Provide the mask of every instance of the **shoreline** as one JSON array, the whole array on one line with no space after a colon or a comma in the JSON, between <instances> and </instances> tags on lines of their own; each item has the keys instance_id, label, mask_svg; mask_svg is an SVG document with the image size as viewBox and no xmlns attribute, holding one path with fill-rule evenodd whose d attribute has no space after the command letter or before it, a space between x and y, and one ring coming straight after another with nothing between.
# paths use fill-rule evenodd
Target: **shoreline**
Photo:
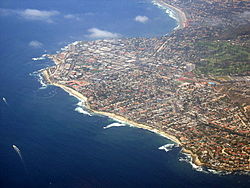
<instances>
[{"instance_id":1,"label":"shoreline","mask_svg":"<svg viewBox=\"0 0 250 188\"><path fill-rule=\"evenodd\" d=\"M168 4L163 0L153 0L152 2L156 4L158 6L171 11L174 12L174 17L170 15L170 17L171 17L177 21L178 25L174 30L177 29L182 29L186 27L187 27L187 18L185 12L181 10L181 9L169 4Z\"/></svg>"},{"instance_id":2,"label":"shoreline","mask_svg":"<svg viewBox=\"0 0 250 188\"><path fill-rule=\"evenodd\" d=\"M202 166L204 164L198 159L198 155L193 153L191 150L186 149L182 147L182 151L181 152L188 154L190 154L192 159L192 162L198 166Z\"/></svg>"},{"instance_id":3,"label":"shoreline","mask_svg":"<svg viewBox=\"0 0 250 188\"><path fill-rule=\"evenodd\" d=\"M193 166L193 164L197 166L202 168L203 166L207 167L206 165L199 160L199 156L191 151L191 150L185 148L180 141L176 137L172 135L143 124L137 123L133 121L126 119L127 118L112 113L99 111L91 109L91 108L88 103L88 98L83 95L77 91L62 84L54 83L49 79L49 74L47 69L45 69L41 71L44 78L49 85L53 85L57 87L59 87L65 91L70 95L85 103L86 108L96 115L102 115L110 118L121 123L124 123L129 125L132 127L140 128L157 134L177 144L181 147L181 151L180 152L191 157L191 161L189 161L190 165ZM224 172L228 172L228 175L238 169L227 168L223 169L224 168L218 169L214 169L209 166L208 165L208 170L206 170L206 172L210 172L214 174L224 174ZM250 175L247 173L246 171L247 175Z\"/></svg>"},{"instance_id":4,"label":"shoreline","mask_svg":"<svg viewBox=\"0 0 250 188\"><path fill-rule=\"evenodd\" d=\"M46 81L51 85L53 85L61 88L68 93L73 96L82 101L86 104L87 109L88 109L95 114L97 114L109 117L117 121L128 124L135 127L144 129L158 134L178 144L179 145L181 145L181 142L175 137L169 134L159 130L152 128L149 126L143 124L137 123L133 121L129 120L124 117L112 113L106 112L98 111L91 109L90 105L88 103L88 98L83 95L77 91L62 84L54 83L49 79L49 75L47 71L48 70L43 70L42 73Z\"/></svg>"},{"instance_id":5,"label":"shoreline","mask_svg":"<svg viewBox=\"0 0 250 188\"><path fill-rule=\"evenodd\" d=\"M193 166L193 164L198 166L199 167L209 167L211 166L206 166L207 164L200 161L199 156L199 155L184 147L180 140L171 134L165 132L141 123L137 123L122 116L113 113L100 111L91 109L90 105L88 103L88 98L79 92L74 89L59 83L53 83L50 79L50 73L49 69L42 69L41 72L44 78L47 82L49 85L53 85L61 88L72 96L76 97L76 98L84 103L87 109L88 109L92 112L97 115L102 115L110 118L116 121L127 124L131 126L143 129L157 134L177 144L181 147L181 153L185 154L190 156L191 158L190 164ZM169 12L165 11L169 14L169 16L173 18L177 21L178 26L174 29L181 29L187 27L187 20L185 12L181 10L181 9L168 4L163 0L153 0L152 2L156 5L165 10L168 10ZM64 63L65 58L61 59L57 58L53 55L49 55L48 57L58 66L62 63ZM232 172L236 170L234 169L227 168L217 169L215 168L211 168L211 170L216 171L227 171ZM170 15L171 13L173 16ZM172 30L170 33L173 32Z\"/></svg>"},{"instance_id":6,"label":"shoreline","mask_svg":"<svg viewBox=\"0 0 250 188\"><path fill-rule=\"evenodd\" d=\"M174 136L165 132L158 130L147 125L142 124L126 119L127 118L112 113L93 110L88 103L88 98L83 95L77 91L62 84L54 83L50 80L49 75L49 73L47 69L43 69L45 70L42 70L42 74L47 82L51 85L53 85L61 88L65 91L70 95L75 97L81 101L85 101L84 102L87 108L88 109L95 114L106 116L116 121L130 125L139 128L150 131L159 135L177 144L181 147L182 147L181 152L191 155L193 163L198 166L202 166L203 164L199 159L197 155L195 154L190 150L183 148L181 141ZM187 26L186 24L187 20L186 16L184 12L178 8L168 4L165 2L161 0L156 0L152 1L154 3L158 6L171 11L174 13L174 17L171 17L177 21L178 25L174 30L177 29L181 29ZM57 65L58 65L64 62L56 58L52 55L47 56Z\"/></svg>"},{"instance_id":7,"label":"shoreline","mask_svg":"<svg viewBox=\"0 0 250 188\"><path fill-rule=\"evenodd\" d=\"M192 158L192 162L196 165L198 166L202 166L203 164L199 159L197 155L195 154L190 150L185 149L182 145L181 141L179 139L172 135L162 131L158 130L147 125L142 124L134 122L134 121L126 119L125 117L118 115L112 113L99 111L91 109L90 105L88 103L88 98L83 95L77 91L62 84L54 83L49 79L49 74L47 70L46 69L42 71L42 73L46 81L51 85L62 88L65 91L70 95L75 97L79 100L84 102L86 106L87 110L88 109L95 114L100 115L102 115L110 118L116 121L130 125L134 127L140 128L157 134L177 144L182 148L181 151L182 152L188 154L190 154Z\"/></svg>"}]
</instances>

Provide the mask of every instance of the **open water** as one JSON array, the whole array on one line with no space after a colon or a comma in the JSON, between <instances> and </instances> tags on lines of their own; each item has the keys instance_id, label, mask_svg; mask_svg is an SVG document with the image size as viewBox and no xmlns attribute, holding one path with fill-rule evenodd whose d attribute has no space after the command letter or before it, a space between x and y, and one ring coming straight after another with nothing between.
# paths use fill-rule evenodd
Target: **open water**
<instances>
[{"instance_id":1,"label":"open water","mask_svg":"<svg viewBox=\"0 0 250 188\"><path fill-rule=\"evenodd\" d=\"M96 187L111 188L122 188L145 187L159 188L172 187L181 188L190 187L195 188L210 187L249 187L249 176L229 175L224 176L199 172L193 169L190 164L179 160L183 156L178 147L161 150L157 148L172 142L164 138L148 131L132 127L120 125L106 117L90 115L78 105L79 101L59 88L52 86L42 87L36 71L53 64L48 60L33 61L32 58L40 56L45 53L54 53L67 44L76 40L93 40L101 36L112 36L133 37L138 36L151 37L160 36L169 32L176 27L176 22L165 13L165 11L152 4L150 0L45 0L41 1L27 0L0 0L0 127L0 188L44 188L48 187L63 188L92 188ZM13 145L20 149L19 155Z\"/></svg>"}]
</instances>

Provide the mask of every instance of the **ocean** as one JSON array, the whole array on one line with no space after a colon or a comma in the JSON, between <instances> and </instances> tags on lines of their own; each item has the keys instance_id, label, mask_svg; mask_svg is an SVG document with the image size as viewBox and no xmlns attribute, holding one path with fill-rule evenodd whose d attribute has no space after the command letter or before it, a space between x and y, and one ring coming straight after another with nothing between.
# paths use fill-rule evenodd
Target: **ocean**
<instances>
[{"instance_id":1,"label":"ocean","mask_svg":"<svg viewBox=\"0 0 250 188\"><path fill-rule=\"evenodd\" d=\"M151 132L130 126L124 126L107 117L91 114L79 105L79 100L70 95L61 89L54 86L44 86L37 71L53 64L50 60L41 58L35 59L46 53L51 54L55 53L69 43L79 40L94 40L105 37L158 37L168 33L177 26L176 21L167 15L165 11L156 6L149 0L63 0L59 1L51 0L36 1L26 0L0 0L0 7L0 100L0 188L30 187L39 188L53 187L58 188L94 188L98 187L109 188L131 188L135 187L160 188L182 188L189 187L196 188L226 187L224 188L248 187L250 182L249 176L241 175L220 175L198 171L190 165L178 146L173 146L171 141ZM161 147L167 144L172 147Z\"/></svg>"}]
</instances>

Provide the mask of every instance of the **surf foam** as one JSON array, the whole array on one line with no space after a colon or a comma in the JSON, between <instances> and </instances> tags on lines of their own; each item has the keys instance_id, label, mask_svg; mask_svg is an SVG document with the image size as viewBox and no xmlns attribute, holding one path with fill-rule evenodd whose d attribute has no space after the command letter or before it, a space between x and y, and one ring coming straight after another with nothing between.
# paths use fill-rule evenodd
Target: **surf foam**
<instances>
[{"instance_id":1,"label":"surf foam","mask_svg":"<svg viewBox=\"0 0 250 188\"><path fill-rule=\"evenodd\" d=\"M87 115L92 116L86 109L85 102L86 101L79 100L79 101L76 105L77 107L75 109L76 112Z\"/></svg>"},{"instance_id":2,"label":"surf foam","mask_svg":"<svg viewBox=\"0 0 250 188\"><path fill-rule=\"evenodd\" d=\"M208 173L208 171L207 171L201 166L199 166L193 163L191 155L186 153L184 153L182 154L186 156L182 157L181 158L180 156L179 161L183 162L182 161L189 163L192 167L193 169L199 172Z\"/></svg>"},{"instance_id":3,"label":"surf foam","mask_svg":"<svg viewBox=\"0 0 250 188\"><path fill-rule=\"evenodd\" d=\"M46 89L47 88L47 84L45 83L43 78L40 72L38 75L38 80L42 87L38 88L41 89Z\"/></svg>"},{"instance_id":4,"label":"surf foam","mask_svg":"<svg viewBox=\"0 0 250 188\"><path fill-rule=\"evenodd\" d=\"M77 107L76 106L75 111L80 113L83 114L87 115L92 116L89 112L85 111L82 107Z\"/></svg>"},{"instance_id":5,"label":"surf foam","mask_svg":"<svg viewBox=\"0 0 250 188\"><path fill-rule=\"evenodd\" d=\"M41 87L38 89L43 89L47 88L47 84L45 83L43 78L41 74L42 74L42 72L43 68L41 71L36 71L32 73L28 74L31 76L35 76L40 84L41 84Z\"/></svg>"},{"instance_id":6,"label":"surf foam","mask_svg":"<svg viewBox=\"0 0 250 188\"><path fill-rule=\"evenodd\" d=\"M158 148L160 150L165 150L166 152L170 151L175 147L177 146L174 144L167 144L165 145L164 145Z\"/></svg>"},{"instance_id":7,"label":"surf foam","mask_svg":"<svg viewBox=\"0 0 250 188\"><path fill-rule=\"evenodd\" d=\"M34 61L36 61L45 60L45 56L40 56L42 57L35 57L31 59Z\"/></svg>"},{"instance_id":8,"label":"surf foam","mask_svg":"<svg viewBox=\"0 0 250 188\"><path fill-rule=\"evenodd\" d=\"M172 9L161 4L155 0L153 0L152 3L157 6L161 9L163 9L169 16L170 17L177 21L177 25L178 24L176 28L174 28L174 30L178 29L180 27L179 22L180 21L174 10L172 10Z\"/></svg>"},{"instance_id":9,"label":"surf foam","mask_svg":"<svg viewBox=\"0 0 250 188\"><path fill-rule=\"evenodd\" d=\"M116 123L112 123L102 128L105 129L113 127L121 127L126 126L126 124L115 122Z\"/></svg>"}]
</instances>

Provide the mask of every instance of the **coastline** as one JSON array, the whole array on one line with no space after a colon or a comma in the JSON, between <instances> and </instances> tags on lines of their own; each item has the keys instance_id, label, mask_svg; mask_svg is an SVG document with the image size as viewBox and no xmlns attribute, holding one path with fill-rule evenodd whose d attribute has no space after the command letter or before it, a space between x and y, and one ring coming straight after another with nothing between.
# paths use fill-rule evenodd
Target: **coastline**
<instances>
[{"instance_id":1,"label":"coastline","mask_svg":"<svg viewBox=\"0 0 250 188\"><path fill-rule=\"evenodd\" d=\"M84 104L85 102L87 108L92 112L96 114L103 115L111 118L112 119L117 120L117 121L131 125L135 127L141 128L158 134L178 144L179 145L181 145L181 142L175 137L169 134L150 127L146 125L134 122L123 117L112 113L99 111L93 110L88 103L88 98L83 95L77 91L64 85L56 83L54 83L49 79L49 75L47 71L48 70L43 70L42 73L46 81L51 85L53 85L61 88L68 93L73 96L80 100L84 101Z\"/></svg>"},{"instance_id":2,"label":"coastline","mask_svg":"<svg viewBox=\"0 0 250 188\"><path fill-rule=\"evenodd\" d=\"M202 166L204 164L199 160L198 155L195 154L190 150L184 148L180 140L174 136L165 132L158 130L147 125L142 124L126 119L127 118L112 113L93 110L88 103L88 98L83 95L75 90L62 84L55 83L50 80L50 78L49 73L47 69L43 69L42 74L47 83L61 88L65 91L71 95L84 102L87 108L88 109L92 112L96 114L103 115L115 120L135 127L144 129L150 131L168 139L182 147L181 152L185 153L191 156L192 160L192 164L193 163L198 166ZM174 13L174 15L168 15L173 18L177 21L178 25L174 30L177 29L181 29L187 26L187 19L185 14L182 10L178 8L168 4L162 0L153 0L153 4L154 3L158 6L170 11L171 12L167 14ZM53 55L48 55L49 58L53 60L53 62L57 65L58 65L64 62L63 61L59 59L58 59Z\"/></svg>"},{"instance_id":3,"label":"coastline","mask_svg":"<svg viewBox=\"0 0 250 188\"><path fill-rule=\"evenodd\" d=\"M49 75L46 69L42 71L42 73L46 81L51 85L62 88L65 91L71 95L84 102L87 108L88 109L95 114L106 116L119 122L127 124L132 126L135 127L150 131L159 135L163 137L168 139L177 144L182 148L181 152L188 154L190 154L192 158L192 162L196 165L198 166L202 166L203 164L199 159L197 155L195 154L190 150L185 149L182 145L181 141L179 139L172 135L162 131L158 130L147 125L142 124L129 120L124 117L112 113L99 111L91 109L90 105L88 103L88 98L83 95L77 91L64 85L56 83L54 83L49 79Z\"/></svg>"},{"instance_id":4,"label":"coastline","mask_svg":"<svg viewBox=\"0 0 250 188\"><path fill-rule=\"evenodd\" d=\"M152 2L158 6L171 11L174 12L174 16L169 15L171 16L169 17L171 17L177 21L178 25L175 29L181 29L187 27L187 18L185 12L181 10L181 9L171 5L167 3L163 0L153 0ZM172 12L168 13L168 14L172 14L170 13Z\"/></svg>"},{"instance_id":5,"label":"coastline","mask_svg":"<svg viewBox=\"0 0 250 188\"><path fill-rule=\"evenodd\" d=\"M169 134L162 131L160 131L156 129L152 128L149 126L143 124L137 123L133 121L127 119L123 117L112 113L97 111L93 110L90 108L89 108L92 112L98 114L110 117L112 119L119 121L119 122L128 124L135 127L140 128L153 132L162 136L178 144L179 145L181 145L181 142L175 137Z\"/></svg>"},{"instance_id":6,"label":"coastline","mask_svg":"<svg viewBox=\"0 0 250 188\"><path fill-rule=\"evenodd\" d=\"M192 152L193 151L184 148L183 147L181 152L188 154L190 154L192 159L192 162L198 166L202 166L203 164L199 159L197 155Z\"/></svg>"}]
</instances>

